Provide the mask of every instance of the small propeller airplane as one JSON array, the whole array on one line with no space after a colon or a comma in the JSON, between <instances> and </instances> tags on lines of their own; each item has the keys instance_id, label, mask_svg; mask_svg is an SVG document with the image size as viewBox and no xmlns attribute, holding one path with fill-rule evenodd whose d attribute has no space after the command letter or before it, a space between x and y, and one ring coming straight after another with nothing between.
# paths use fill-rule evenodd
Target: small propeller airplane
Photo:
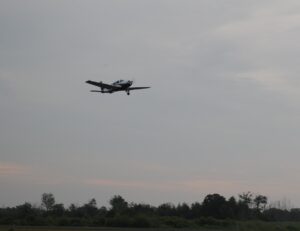
<instances>
[{"instance_id":1,"label":"small propeller airplane","mask_svg":"<svg viewBox=\"0 0 300 231\"><path fill-rule=\"evenodd\" d=\"M112 93L120 91L124 91L128 94L126 95L130 95L130 91L133 90L147 89L151 87L131 87L133 83L133 81L127 80L119 80L111 84L106 84L101 81L99 82L89 80L85 82L87 83L101 88L101 90L91 90L91 92L110 93Z\"/></svg>"}]
</instances>

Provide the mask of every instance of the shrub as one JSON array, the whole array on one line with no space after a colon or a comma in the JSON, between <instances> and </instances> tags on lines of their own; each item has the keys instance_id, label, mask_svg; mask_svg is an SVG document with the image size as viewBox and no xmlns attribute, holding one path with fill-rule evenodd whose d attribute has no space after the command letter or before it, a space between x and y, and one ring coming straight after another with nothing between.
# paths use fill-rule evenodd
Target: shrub
<instances>
[{"instance_id":1,"label":"shrub","mask_svg":"<svg viewBox=\"0 0 300 231\"><path fill-rule=\"evenodd\" d=\"M179 228L190 227L190 226L189 222L185 219L178 217L173 216L171 217L162 217L161 220L162 224L169 227L175 228Z\"/></svg>"}]
</instances>

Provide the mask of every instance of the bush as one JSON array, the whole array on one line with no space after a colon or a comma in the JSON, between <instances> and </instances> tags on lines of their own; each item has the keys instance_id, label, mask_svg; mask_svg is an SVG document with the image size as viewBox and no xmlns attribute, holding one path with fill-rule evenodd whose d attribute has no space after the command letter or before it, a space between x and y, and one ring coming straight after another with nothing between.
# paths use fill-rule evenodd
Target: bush
<instances>
[{"instance_id":1,"label":"bush","mask_svg":"<svg viewBox=\"0 0 300 231\"><path fill-rule=\"evenodd\" d=\"M60 217L62 218L58 218L57 223L57 225L62 226L67 226L71 225L70 219L69 219L66 217Z\"/></svg>"},{"instance_id":2,"label":"bush","mask_svg":"<svg viewBox=\"0 0 300 231\"><path fill-rule=\"evenodd\" d=\"M190 227L190 226L189 222L185 219L178 217L173 216L171 217L163 217L160 219L163 225L168 226L166 227L179 228L183 228Z\"/></svg>"},{"instance_id":3,"label":"bush","mask_svg":"<svg viewBox=\"0 0 300 231\"><path fill-rule=\"evenodd\" d=\"M218 220L214 218L210 217L200 217L202 218L198 219L195 221L198 226L211 226L222 227L226 227L234 225L233 221L229 220Z\"/></svg>"},{"instance_id":4,"label":"bush","mask_svg":"<svg viewBox=\"0 0 300 231\"><path fill-rule=\"evenodd\" d=\"M133 223L133 221L130 217L124 216L119 216L121 215L111 218L108 218L106 221L106 226L111 227L132 227Z\"/></svg>"},{"instance_id":5,"label":"bush","mask_svg":"<svg viewBox=\"0 0 300 231\"><path fill-rule=\"evenodd\" d=\"M151 227L151 222L146 218L148 217L142 216L137 216L135 217L134 217L132 225L133 227L142 228L147 228Z\"/></svg>"},{"instance_id":6,"label":"bush","mask_svg":"<svg viewBox=\"0 0 300 231\"><path fill-rule=\"evenodd\" d=\"M93 221L93 226L105 226L106 222L106 219L105 218L101 216L98 216L94 218Z\"/></svg>"}]
</instances>

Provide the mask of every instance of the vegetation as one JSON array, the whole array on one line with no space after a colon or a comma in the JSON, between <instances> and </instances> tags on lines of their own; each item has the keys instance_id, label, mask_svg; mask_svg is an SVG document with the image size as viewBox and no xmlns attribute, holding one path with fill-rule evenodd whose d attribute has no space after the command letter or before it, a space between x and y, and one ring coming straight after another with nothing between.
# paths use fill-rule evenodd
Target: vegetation
<instances>
[{"instance_id":1,"label":"vegetation","mask_svg":"<svg viewBox=\"0 0 300 231\"><path fill-rule=\"evenodd\" d=\"M300 230L300 223L282 222L272 222L250 221L238 221L234 226L228 227L215 227L211 226L192 228L194 229L188 228L182 228L178 229L174 228L123 228L99 227L66 227L32 226L0 226L0 231L138 231L170 231L174 230L187 231L222 231L220 230L227 231L295 231Z\"/></svg>"},{"instance_id":2,"label":"vegetation","mask_svg":"<svg viewBox=\"0 0 300 231\"><path fill-rule=\"evenodd\" d=\"M262 230L258 227L263 227L263 230L272 230L276 226L276 230L300 230L300 225L292 222L300 221L300 209L293 209L289 210L277 208L267 207L268 201L267 197L262 195L253 196L250 192L239 194L238 199L231 197L228 200L220 194L210 194L205 197L202 203L196 202L190 205L184 203L176 205L169 203L165 203L156 207L148 204L138 203L128 203L125 199L118 195L111 198L109 208L103 207L98 207L95 199L89 200L86 204L79 206L72 204L67 208L62 204L57 204L52 193L44 193L41 198L41 206L35 206L27 202L19 206L13 207L0 208L0 225L11 226L38 226L91 227L113 227L156 228L181 228L196 229L203 228L229 230L233 229L248 230ZM283 221L286 223L279 223L273 222Z\"/></svg>"}]
</instances>

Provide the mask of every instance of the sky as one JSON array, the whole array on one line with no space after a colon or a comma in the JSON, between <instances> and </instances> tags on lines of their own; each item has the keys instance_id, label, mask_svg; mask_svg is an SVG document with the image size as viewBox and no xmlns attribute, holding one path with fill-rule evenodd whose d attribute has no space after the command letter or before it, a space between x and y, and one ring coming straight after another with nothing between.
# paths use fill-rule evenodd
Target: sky
<instances>
[{"instance_id":1,"label":"sky","mask_svg":"<svg viewBox=\"0 0 300 231\"><path fill-rule=\"evenodd\" d=\"M28 202L39 205L42 192L53 193L57 202L67 205L71 203L84 204L94 197L99 205L107 205L112 195L122 195L128 202L147 203L158 205L165 202L173 203L202 201L208 193L218 193L227 197L248 191L268 196L270 201L288 199L294 207L300 207L300 141L300 75L300 2L296 0L88 0L0 0L0 188L0 206L13 206ZM97 87L86 84L86 79L110 83L119 79L133 79L136 86L151 86L150 89L132 92L129 97L125 93L105 94L90 93Z\"/></svg>"}]
</instances>

